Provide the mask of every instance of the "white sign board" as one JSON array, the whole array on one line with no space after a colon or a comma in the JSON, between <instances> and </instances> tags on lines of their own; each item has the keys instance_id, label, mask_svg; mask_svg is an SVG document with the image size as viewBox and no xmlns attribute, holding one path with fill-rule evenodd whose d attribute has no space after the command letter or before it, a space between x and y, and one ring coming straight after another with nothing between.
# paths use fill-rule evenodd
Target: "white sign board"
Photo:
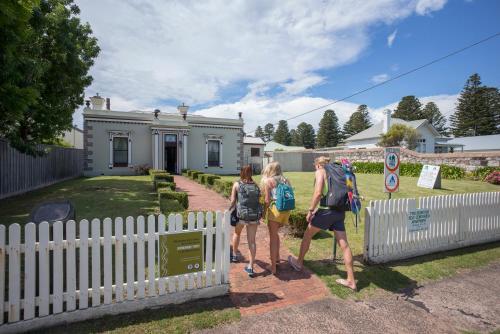
<instances>
[{"instance_id":1,"label":"white sign board","mask_svg":"<svg viewBox=\"0 0 500 334\"><path fill-rule=\"evenodd\" d=\"M400 148L389 147L384 149L384 192L390 193L399 191L399 176L400 154Z\"/></svg>"},{"instance_id":2,"label":"white sign board","mask_svg":"<svg viewBox=\"0 0 500 334\"><path fill-rule=\"evenodd\" d=\"M430 217L430 210L428 209L416 209L418 210L410 211L408 214L408 232L414 232L419 231L428 230Z\"/></svg>"},{"instance_id":3,"label":"white sign board","mask_svg":"<svg viewBox=\"0 0 500 334\"><path fill-rule=\"evenodd\" d=\"M441 179L440 166L428 165L424 165L420 174L419 180L416 186L431 189L436 189L434 188L441 189Z\"/></svg>"}]
</instances>

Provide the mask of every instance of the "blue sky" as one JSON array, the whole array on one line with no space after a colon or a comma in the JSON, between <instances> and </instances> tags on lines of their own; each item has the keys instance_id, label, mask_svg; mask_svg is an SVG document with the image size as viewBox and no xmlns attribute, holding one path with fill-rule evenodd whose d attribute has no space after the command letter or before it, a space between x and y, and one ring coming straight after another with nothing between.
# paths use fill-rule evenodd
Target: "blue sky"
<instances>
[{"instance_id":1,"label":"blue sky","mask_svg":"<svg viewBox=\"0 0 500 334\"><path fill-rule=\"evenodd\" d=\"M86 91L87 97L99 92L102 96L111 97L113 110L151 110L158 107L165 112L175 112L175 106L184 101L191 106L190 111L209 116L235 117L239 111L243 111L247 131L251 132L256 126L286 118L317 107L398 74L495 33L500 32L500 1L492 0L403 0L312 2L293 1L283 2L277 1L227 2L216 0L200 3L151 1L145 2L104 0L100 1L77 1L82 11L82 19L89 22L98 38L102 51L92 71L94 82ZM475 72L480 74L484 84L500 87L500 37L418 72L333 106L343 123L361 102L367 104L375 121L379 119L384 108L392 108L403 95L416 95L424 102L435 101L447 116L453 111L457 96L469 75ZM290 122L291 128L301 121L308 121L316 127L322 111ZM81 113L76 113L75 123L81 122Z\"/></svg>"}]
</instances>

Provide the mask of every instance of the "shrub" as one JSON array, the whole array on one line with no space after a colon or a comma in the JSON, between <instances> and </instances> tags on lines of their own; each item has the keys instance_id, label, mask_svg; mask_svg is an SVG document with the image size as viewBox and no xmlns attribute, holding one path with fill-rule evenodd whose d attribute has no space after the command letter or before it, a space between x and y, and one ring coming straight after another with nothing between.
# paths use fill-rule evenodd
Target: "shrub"
<instances>
[{"instance_id":1,"label":"shrub","mask_svg":"<svg viewBox=\"0 0 500 334\"><path fill-rule=\"evenodd\" d=\"M134 167L135 174L138 175L151 175L149 171L151 170L151 167L147 164L141 164L143 165L138 165Z\"/></svg>"},{"instance_id":2,"label":"shrub","mask_svg":"<svg viewBox=\"0 0 500 334\"><path fill-rule=\"evenodd\" d=\"M356 166L355 173L378 174L383 174L384 170L384 162L353 162L353 166ZM465 170L459 167L451 166L442 164L444 165L440 165L442 179L461 179L465 177ZM400 163L400 176L406 176L419 177L422 169L423 165L419 163Z\"/></svg>"},{"instance_id":3,"label":"shrub","mask_svg":"<svg viewBox=\"0 0 500 334\"><path fill-rule=\"evenodd\" d=\"M231 195L232 185L233 187L233 182L220 179L215 179L214 182L213 189L217 192L221 194L226 197L228 197Z\"/></svg>"},{"instance_id":4,"label":"shrub","mask_svg":"<svg viewBox=\"0 0 500 334\"><path fill-rule=\"evenodd\" d=\"M164 188L158 190L158 196L161 206L161 201L167 199L177 200L183 207L185 209L187 209L189 205L188 196L189 195L185 192L179 192L173 191L169 189Z\"/></svg>"},{"instance_id":5,"label":"shrub","mask_svg":"<svg viewBox=\"0 0 500 334\"><path fill-rule=\"evenodd\" d=\"M472 172L473 177L476 179L482 180L485 181L486 177L496 171L500 171L500 168L498 167L480 167L473 171Z\"/></svg>"},{"instance_id":6,"label":"shrub","mask_svg":"<svg viewBox=\"0 0 500 334\"><path fill-rule=\"evenodd\" d=\"M174 182L174 178L173 176L168 174L169 173L157 173L152 175L153 182L160 181L170 182Z\"/></svg>"},{"instance_id":7,"label":"shrub","mask_svg":"<svg viewBox=\"0 0 500 334\"><path fill-rule=\"evenodd\" d=\"M384 168L384 163L382 162L353 162L352 165L356 167L355 170L356 173L371 174L383 174Z\"/></svg>"},{"instance_id":8,"label":"shrub","mask_svg":"<svg viewBox=\"0 0 500 334\"><path fill-rule=\"evenodd\" d=\"M293 210L292 210L290 214L289 223L289 233L295 237L297 237L302 238L306 229L308 225L308 223L306 219L307 213L307 211Z\"/></svg>"},{"instance_id":9,"label":"shrub","mask_svg":"<svg viewBox=\"0 0 500 334\"><path fill-rule=\"evenodd\" d=\"M221 178L219 177L221 176L208 174L206 178L207 179L207 183L205 183L209 186L213 186L214 185L214 181Z\"/></svg>"},{"instance_id":10,"label":"shrub","mask_svg":"<svg viewBox=\"0 0 500 334\"><path fill-rule=\"evenodd\" d=\"M156 187L154 188L158 189L156 190L165 188L169 189L175 192L176 186L175 182L169 182L161 181L157 181L156 183Z\"/></svg>"},{"instance_id":11,"label":"shrub","mask_svg":"<svg viewBox=\"0 0 500 334\"><path fill-rule=\"evenodd\" d=\"M168 198L161 198L159 199L160 209L161 213L166 214L173 213L182 212L185 210L183 206L177 200Z\"/></svg>"},{"instance_id":12,"label":"shrub","mask_svg":"<svg viewBox=\"0 0 500 334\"><path fill-rule=\"evenodd\" d=\"M181 174L187 173L188 169L181 169Z\"/></svg>"},{"instance_id":13,"label":"shrub","mask_svg":"<svg viewBox=\"0 0 500 334\"><path fill-rule=\"evenodd\" d=\"M491 172L484 180L484 181L492 184L499 185L500 183L500 170L498 170Z\"/></svg>"},{"instance_id":14,"label":"shrub","mask_svg":"<svg viewBox=\"0 0 500 334\"><path fill-rule=\"evenodd\" d=\"M195 181L199 183L202 183L202 177L207 174L200 172L199 172L194 180Z\"/></svg>"},{"instance_id":15,"label":"shrub","mask_svg":"<svg viewBox=\"0 0 500 334\"><path fill-rule=\"evenodd\" d=\"M197 180L197 178L198 174L202 173L198 171L192 171L191 173L191 177L193 180Z\"/></svg>"},{"instance_id":16,"label":"shrub","mask_svg":"<svg viewBox=\"0 0 500 334\"><path fill-rule=\"evenodd\" d=\"M422 169L423 165L419 163L404 163L400 164L400 175L405 176L419 177Z\"/></svg>"},{"instance_id":17,"label":"shrub","mask_svg":"<svg viewBox=\"0 0 500 334\"><path fill-rule=\"evenodd\" d=\"M442 178L447 179L463 179L465 176L465 170L462 168L454 166L445 165L441 165L440 167L441 173Z\"/></svg>"},{"instance_id":18,"label":"shrub","mask_svg":"<svg viewBox=\"0 0 500 334\"><path fill-rule=\"evenodd\" d=\"M149 169L148 171L149 175L152 175L160 173L160 174L165 173L169 174L164 170L156 169Z\"/></svg>"}]
</instances>

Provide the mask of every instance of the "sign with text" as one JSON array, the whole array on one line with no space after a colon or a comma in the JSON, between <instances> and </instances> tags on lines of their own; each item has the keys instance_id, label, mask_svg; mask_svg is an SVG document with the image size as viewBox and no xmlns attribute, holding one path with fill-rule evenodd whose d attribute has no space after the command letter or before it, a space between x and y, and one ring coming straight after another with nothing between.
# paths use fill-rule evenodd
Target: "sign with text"
<instances>
[{"instance_id":1,"label":"sign with text","mask_svg":"<svg viewBox=\"0 0 500 334\"><path fill-rule=\"evenodd\" d=\"M430 217L430 210L428 209L418 209L413 211L409 211L408 216L408 232L412 232L428 230Z\"/></svg>"},{"instance_id":2,"label":"sign with text","mask_svg":"<svg viewBox=\"0 0 500 334\"><path fill-rule=\"evenodd\" d=\"M417 185L417 186L430 189L441 189L441 175L440 166L428 165L423 165Z\"/></svg>"},{"instance_id":3,"label":"sign with text","mask_svg":"<svg viewBox=\"0 0 500 334\"><path fill-rule=\"evenodd\" d=\"M192 232L185 232L173 234L159 235L159 269L160 277L165 277L197 272L203 270L203 231L196 231Z\"/></svg>"},{"instance_id":4,"label":"sign with text","mask_svg":"<svg viewBox=\"0 0 500 334\"><path fill-rule=\"evenodd\" d=\"M394 147L389 147L384 149L384 192L390 193L399 191L399 177L400 155L400 148Z\"/></svg>"}]
</instances>

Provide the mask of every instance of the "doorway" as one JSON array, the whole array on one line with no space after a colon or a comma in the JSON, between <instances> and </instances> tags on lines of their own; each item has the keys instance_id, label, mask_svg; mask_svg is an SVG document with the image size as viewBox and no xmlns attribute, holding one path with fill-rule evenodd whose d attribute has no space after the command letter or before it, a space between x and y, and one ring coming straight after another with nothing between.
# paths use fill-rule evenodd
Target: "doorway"
<instances>
[{"instance_id":1,"label":"doorway","mask_svg":"<svg viewBox=\"0 0 500 334\"><path fill-rule=\"evenodd\" d=\"M164 134L164 169L168 172L173 174L177 174L177 134Z\"/></svg>"}]
</instances>

